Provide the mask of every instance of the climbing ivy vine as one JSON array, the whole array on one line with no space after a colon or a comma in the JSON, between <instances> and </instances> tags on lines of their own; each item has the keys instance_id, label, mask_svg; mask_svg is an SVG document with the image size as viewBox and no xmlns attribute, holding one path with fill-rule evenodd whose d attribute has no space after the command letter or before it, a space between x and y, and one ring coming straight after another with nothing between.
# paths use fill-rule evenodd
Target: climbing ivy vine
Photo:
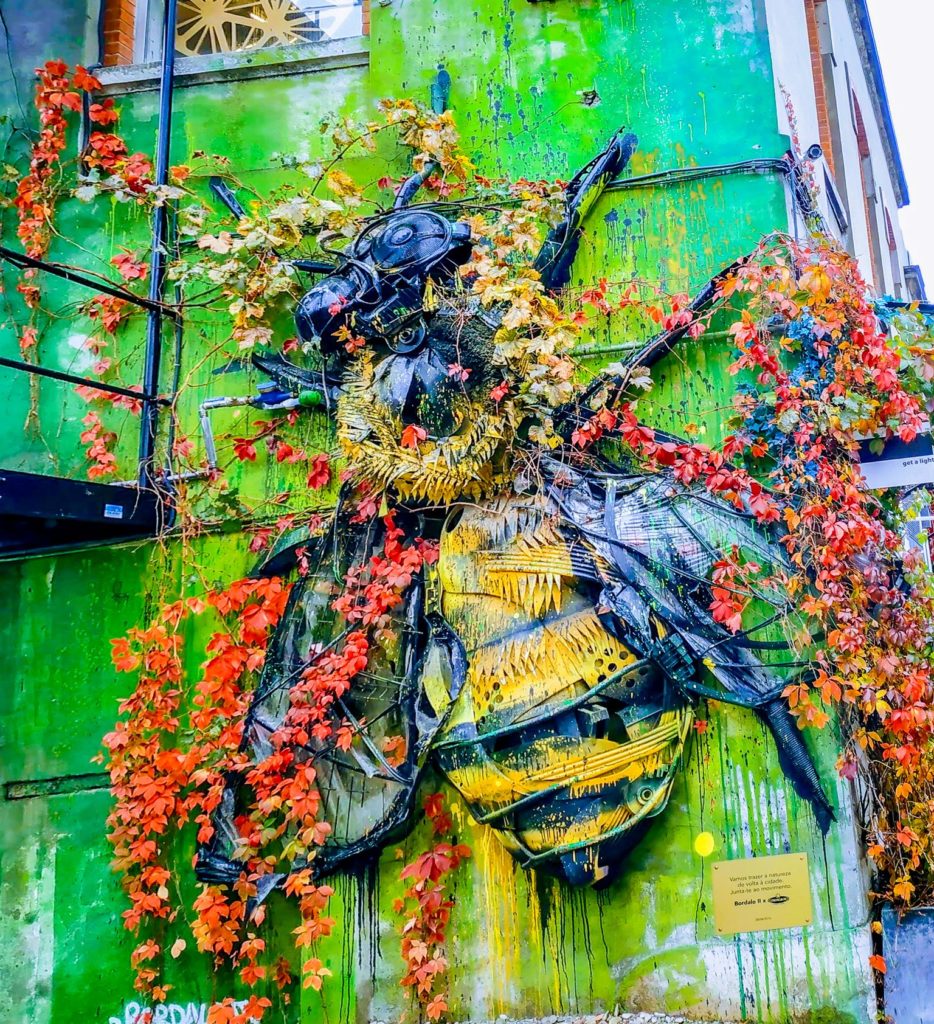
<instances>
[{"instance_id":1,"label":"climbing ivy vine","mask_svg":"<svg viewBox=\"0 0 934 1024\"><path fill-rule=\"evenodd\" d=\"M855 262L829 239L772 237L717 281L714 299L701 310L640 280L598 280L582 291L547 294L531 259L562 213L561 182L497 181L479 176L460 150L452 116L431 114L410 101L386 101L373 122L336 120L321 125L331 158L299 167L308 183L251 200L243 218L217 214L196 186L208 170L238 185L224 158L196 154L174 169L170 186L153 186L150 162L114 133L119 114L112 100L88 103L88 144L67 169L63 160L71 123L100 85L86 70L51 61L38 71L39 138L14 197L21 241L30 256L45 257L53 237L56 208L63 199L173 205L180 245L168 273L187 307L212 313L227 325L220 343L197 353L178 393L192 387L197 371L220 353L235 359L261 346L296 353L300 345L279 327L302 291L291 257L330 253L356 235L369 215L389 205L401 181L387 177L365 187L345 171L348 156L375 152L379 139L396 138L430 195L469 219L476 245L454 289L429 300L506 306L493 357L502 378L488 396L508 423L525 473L534 476L536 453L560 451L572 465L584 466L603 445L620 444L648 473L666 468L683 487L698 484L780 529L791 566L777 577L735 555L714 567L712 612L715 619L737 633L758 587L779 587L794 599L790 643L814 670L784 692L800 728L822 729L836 714L845 728L837 769L867 793L866 835L879 895L905 906L934 898L934 590L930 576L903 545L900 498L868 491L854 456L862 439L910 441L927 426L934 404L934 330L913 308L894 316L874 305ZM191 942L218 963L231 962L250 990L270 981L286 992L297 981L287 960L272 959L262 932L265 904L250 902L266 874L288 872L284 891L298 906L302 985L318 990L330 974L315 950L335 925L327 912L331 888L314 874L315 850L328 840L313 763L296 761L291 749L313 738L354 742L337 703L367 666L412 581L438 556L434 545L398 526L392 495L377 492L330 453L308 449L297 436L298 414L275 415L223 440L221 464L209 471L179 418L174 394L175 438L166 467L199 478L176 488L181 531L198 529L198 508L224 501L225 469L234 462L300 463L311 491L326 488L335 476L355 487L354 514L360 520L383 519L384 552L350 569L332 605L352 626L338 646L312 657L289 693L289 711L265 758L252 762L241 744L249 702L290 590L285 580L244 580L162 607L152 623L113 641L114 665L136 679L115 728L103 739L115 802L107 826L129 902L123 922L140 939L132 957L139 989L157 1001L167 998L161 965ZM623 311L664 330L683 329L682 345L702 345L715 317L726 322L735 350L731 432L718 447L659 435L643 421L642 397L653 385L646 367L623 368L579 401L592 376L579 365L574 352L596 319ZM424 801L433 844L400 871L402 979L434 1020L447 1011L445 950L453 905L445 880L471 852L456 839L438 793ZM209 841L225 783L232 775L243 779L253 796L238 824L243 871L235 886L203 885L190 907L174 899L172 836L190 822L201 842ZM99 380L119 381L127 302L101 293L84 307ZM111 405L136 413L140 404L86 387L79 393L93 405L83 422L90 477L117 475ZM323 516L290 506L289 495L255 511L252 550L261 551L287 529L321 530ZM184 625L210 616L212 627L199 674L185 672ZM126 249L110 260L119 285L138 288L147 278L146 252ZM229 1000L212 1007L210 1022L259 1020L271 1002L257 993L237 1012ZM23 352L39 359L42 332L33 319L20 335ZM20 288L28 309L37 310L42 296L30 273ZM365 361L367 344L347 329L347 353ZM564 436L560 414L577 402L575 427ZM424 438L411 426L400 444L416 451ZM455 362L449 374L462 381L469 372Z\"/></svg>"}]
</instances>

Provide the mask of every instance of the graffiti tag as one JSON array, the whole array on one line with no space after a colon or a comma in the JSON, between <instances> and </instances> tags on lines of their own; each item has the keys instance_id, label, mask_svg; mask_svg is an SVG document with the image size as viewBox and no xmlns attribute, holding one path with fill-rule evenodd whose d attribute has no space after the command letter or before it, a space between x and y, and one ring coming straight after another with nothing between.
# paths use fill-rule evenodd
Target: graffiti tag
<instances>
[{"instance_id":1,"label":"graffiti tag","mask_svg":"<svg viewBox=\"0 0 934 1024\"><path fill-rule=\"evenodd\" d=\"M207 1024L209 1007L213 1004L190 1002L186 1004L174 1003L162 1003L149 1008L131 1000L124 1007L122 1016L110 1016L107 1024ZM246 1001L236 1001L231 1004L234 1011L238 1014L242 1013L247 1003Z\"/></svg>"}]
</instances>

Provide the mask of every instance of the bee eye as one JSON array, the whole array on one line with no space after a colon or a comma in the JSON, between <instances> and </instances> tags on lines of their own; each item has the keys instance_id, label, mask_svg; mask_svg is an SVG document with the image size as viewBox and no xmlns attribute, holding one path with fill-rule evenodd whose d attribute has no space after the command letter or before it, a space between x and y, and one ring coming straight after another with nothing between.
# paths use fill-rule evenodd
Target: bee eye
<instances>
[{"instance_id":1,"label":"bee eye","mask_svg":"<svg viewBox=\"0 0 934 1024\"><path fill-rule=\"evenodd\" d=\"M410 354L419 350L425 344L427 333L424 323L420 322L404 328L391 337L386 339L386 345L392 351L399 354Z\"/></svg>"}]
</instances>

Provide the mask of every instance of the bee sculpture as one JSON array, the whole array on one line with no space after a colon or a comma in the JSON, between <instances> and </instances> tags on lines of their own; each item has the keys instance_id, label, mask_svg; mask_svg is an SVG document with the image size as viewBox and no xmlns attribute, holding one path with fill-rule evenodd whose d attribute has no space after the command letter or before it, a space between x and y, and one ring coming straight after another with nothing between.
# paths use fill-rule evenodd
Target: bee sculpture
<instances>
[{"instance_id":1,"label":"bee sculpture","mask_svg":"<svg viewBox=\"0 0 934 1024\"><path fill-rule=\"evenodd\" d=\"M312 740L296 756L315 761L323 814L333 831L313 862L317 875L333 871L400 839L412 817L419 781L430 762L457 790L477 822L488 824L522 866L547 871L575 885L606 885L666 805L693 726L699 697L729 702L757 713L772 733L783 771L826 833L834 813L781 693L800 665L788 660L788 645L767 633L781 600L765 592L761 622L734 635L713 620L709 580L715 563L736 546L765 568L785 565L778 538L746 512L698 487L683 487L664 471L647 473L619 458L596 455L585 464L569 457L570 446L544 451L521 437L489 394L503 376L491 357L505 308L427 302L428 289L451 283L473 250L470 225L448 219L431 204L411 205L420 177L402 187L396 209L371 221L345 251L341 262L302 297L295 314L299 335L319 350L323 369L308 371L279 356L256 356L255 363L284 389L325 389L341 445L363 482L392 495L402 524L439 541L439 560L414 580L392 622L393 643L379 647L335 712L357 732L349 749ZM316 653L336 643L349 626L331 604L348 569L380 553L386 527L378 517L358 523L345 502L339 502L327 533L304 546L309 572L297 579L246 720L245 745L260 760L289 709L289 689ZM622 132L568 184L564 220L549 234L535 263L547 290L566 285L588 211L628 163L637 139ZM218 812L215 839L199 851L198 872L203 881L235 881L237 789L231 785ZM607 375L554 417L559 431L586 420L595 388L621 383ZM657 336L631 358L630 367L649 365L684 336L678 329ZM280 576L296 563L293 545L269 557L261 572ZM423 428L425 441L412 449L399 440L410 424ZM345 326L367 341L364 352L346 353ZM692 304L699 311L714 295L713 281ZM520 472L527 454L536 473ZM470 372L452 377L452 363Z\"/></svg>"}]
</instances>

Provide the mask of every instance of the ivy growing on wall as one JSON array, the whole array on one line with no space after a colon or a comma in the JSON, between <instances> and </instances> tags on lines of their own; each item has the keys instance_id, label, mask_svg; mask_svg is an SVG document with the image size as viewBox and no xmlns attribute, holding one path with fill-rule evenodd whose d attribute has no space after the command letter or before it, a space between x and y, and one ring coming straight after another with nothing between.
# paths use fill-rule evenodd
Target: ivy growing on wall
<instances>
[{"instance_id":1,"label":"ivy growing on wall","mask_svg":"<svg viewBox=\"0 0 934 1024\"><path fill-rule=\"evenodd\" d=\"M865 827L879 896L905 906L934 898L934 681L932 677L934 590L929 573L903 549L899 501L867 490L855 456L861 438L913 440L934 410L934 332L917 310L881 317L853 260L826 237L805 244L774 235L717 280L712 300L702 310L641 280L596 281L581 291L547 294L531 261L548 230L560 220L565 187L557 181L495 181L478 175L460 150L453 117L429 113L410 101L386 101L372 123L335 120L322 126L332 158L302 167L307 184L253 199L243 218L217 216L193 185L209 170L238 186L223 159L197 154L173 170L172 185L155 187L147 157L130 152L114 129L119 115L111 100L90 103L91 132L84 152L67 168L61 159L82 95L98 91L94 77L52 61L38 71L39 140L14 198L23 246L36 258L47 254L61 200L174 206L182 247L169 272L188 306L224 317L227 328L219 346L195 353L195 370L222 352L232 359L261 347L304 355L278 327L302 291L290 255L326 255L345 246L372 214L390 205L399 181L387 177L364 187L346 171L347 159L396 139L437 203L453 203L470 224L475 247L454 288L430 296L433 303L507 305L492 357L500 379L488 396L521 472L533 480L541 454L558 452L574 467L584 467L605 445L620 445L646 472L669 471L680 486L698 485L781 529L790 569L768 571L733 552L717 562L711 581L713 619L738 633L757 590L767 586L791 597L785 630L798 656L813 660L813 672L784 691L799 728L821 729L836 715L845 728L837 769L868 793ZM290 590L287 580L244 580L162 608L153 623L113 642L114 664L136 680L105 743L115 803L107 825L129 901L124 924L141 938L132 958L139 988L157 1001L167 996L158 965L190 940L218 962L231 960L250 989L270 980L286 991L294 982L288 962L271 959L262 931L265 904L252 902L265 875L309 862L290 874L284 889L299 907L303 985L318 990L329 973L314 950L335 925L327 912L331 888L314 875L315 850L328 840L313 765L293 759L290 746L314 736L352 745L356 735L337 704L387 638L391 614L437 548L398 526L395 496L359 473L351 452L309 450L299 438L299 414L272 415L223 440L219 466L208 470L176 398L169 469L198 477L178 487L179 531L197 531L203 510L223 506L226 466L267 459L302 465L309 490L322 490L338 477L353 489L353 516L385 525L383 552L350 569L332 605L353 627L333 649L317 653L289 691L289 711L265 758L252 761L241 745L248 704ZM639 403L653 385L648 368L623 368L595 389L574 353L594 321L623 311L664 329L684 328L683 345L703 345L714 318L726 322L735 350L731 432L718 447L660 435L644 423ZM433 1020L446 1013L445 952L453 906L444 880L467 856L436 793L424 801L434 844L402 869L398 903L404 978ZM190 908L173 901L171 837L178 826L192 821L202 842L209 840L225 782L233 773L248 784L252 803L238 822L242 876L234 886L204 885ZM88 476L118 476L112 405L137 413L139 404L85 387ZM85 306L99 378L117 382L127 309L122 300L101 294ZM251 547L258 552L298 526L312 539L324 520L287 496L263 506ZM184 672L182 623L207 615L214 624L198 679ZM110 260L118 282L132 289L146 282L146 252L122 250ZM228 1001L212 1008L211 1021L260 1019L270 1000L256 994L238 1014ZM369 356L366 341L347 328L341 343L364 373ZM32 318L20 334L24 354L39 359L42 333ZM416 454L429 438L410 425L398 443ZM42 301L33 276L20 286L29 311ZM477 484L477 498L510 484L508 474ZM559 423L568 406L576 409L576 426L565 437ZM455 361L447 370L455 382L471 372ZM194 385L190 369L178 393Z\"/></svg>"}]
</instances>

